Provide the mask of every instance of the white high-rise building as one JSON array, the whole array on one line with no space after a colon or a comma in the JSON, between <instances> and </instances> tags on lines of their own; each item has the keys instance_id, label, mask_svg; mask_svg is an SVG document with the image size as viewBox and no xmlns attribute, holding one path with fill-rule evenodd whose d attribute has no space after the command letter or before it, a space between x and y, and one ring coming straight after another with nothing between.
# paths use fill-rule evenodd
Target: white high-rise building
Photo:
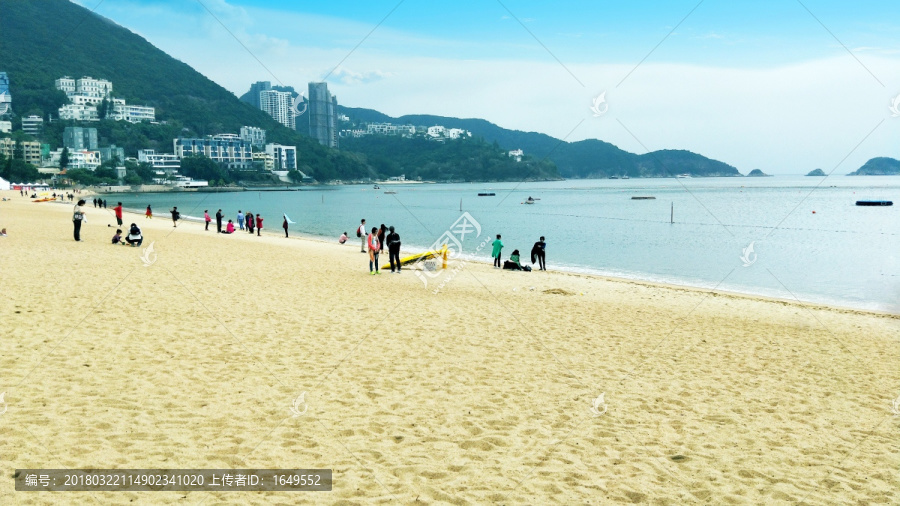
<instances>
[{"instance_id":1,"label":"white high-rise building","mask_svg":"<svg viewBox=\"0 0 900 506\"><path fill-rule=\"evenodd\" d=\"M268 113L275 120L289 128L295 129L295 118L294 111L292 107L292 94L289 92L282 92L274 90L260 91L260 109Z\"/></svg>"},{"instance_id":2,"label":"white high-rise building","mask_svg":"<svg viewBox=\"0 0 900 506\"><path fill-rule=\"evenodd\" d=\"M274 171L288 171L297 169L297 165L296 146L286 146L278 144L267 144L265 147L265 153L273 158Z\"/></svg>"}]
</instances>

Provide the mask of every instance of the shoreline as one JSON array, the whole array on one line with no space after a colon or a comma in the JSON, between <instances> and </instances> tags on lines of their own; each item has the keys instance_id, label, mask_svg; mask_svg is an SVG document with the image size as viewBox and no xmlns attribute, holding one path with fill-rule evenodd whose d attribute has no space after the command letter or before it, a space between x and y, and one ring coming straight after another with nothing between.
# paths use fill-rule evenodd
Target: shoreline
<instances>
[{"instance_id":1,"label":"shoreline","mask_svg":"<svg viewBox=\"0 0 900 506\"><path fill-rule=\"evenodd\" d=\"M737 291L635 277L633 278L605 274L589 268L581 270L577 267L565 266L552 269L546 272L579 278L592 279L611 283L632 284L638 286L663 288L668 290L683 291L752 300L800 306L812 310L830 310L853 314L863 314L900 319L900 313L846 305L831 301L808 301L778 297L759 293ZM318 244L337 246L339 248L355 243L356 237L349 237L346 245L338 245L336 239L302 232L292 232L290 239L314 242ZM490 267L492 262L486 258L463 255L462 261ZM405 248L401 252L401 257L425 252L429 249L419 247ZM182 215L181 221L204 225L203 216L192 216ZM277 232L273 232L271 227L264 228L262 234L280 238L282 233L279 222ZM144 218L144 211L132 208L123 208L124 213ZM166 210L164 214L154 214L155 219L161 216L163 220L172 221ZM251 235L237 228L234 236L241 232ZM382 263L386 263L386 255L382 255ZM447 271L452 270L453 266L449 265Z\"/></svg>"}]
</instances>

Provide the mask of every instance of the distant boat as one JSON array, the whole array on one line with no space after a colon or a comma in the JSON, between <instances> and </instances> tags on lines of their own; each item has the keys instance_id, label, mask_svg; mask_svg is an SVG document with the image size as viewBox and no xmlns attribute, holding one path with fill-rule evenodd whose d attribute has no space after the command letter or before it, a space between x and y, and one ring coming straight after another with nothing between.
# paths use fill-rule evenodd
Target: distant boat
<instances>
[{"instance_id":1,"label":"distant boat","mask_svg":"<svg viewBox=\"0 0 900 506\"><path fill-rule=\"evenodd\" d=\"M614 175L610 176L609 175L609 179L619 179L619 177Z\"/></svg>"},{"instance_id":2,"label":"distant boat","mask_svg":"<svg viewBox=\"0 0 900 506\"><path fill-rule=\"evenodd\" d=\"M534 204L536 200L529 196L524 203L527 204Z\"/></svg>"},{"instance_id":3,"label":"distant boat","mask_svg":"<svg viewBox=\"0 0 900 506\"><path fill-rule=\"evenodd\" d=\"M495 196L495 193L491 192L489 193L478 193L478 196Z\"/></svg>"},{"instance_id":4,"label":"distant boat","mask_svg":"<svg viewBox=\"0 0 900 506\"><path fill-rule=\"evenodd\" d=\"M376 190L380 189L380 187L377 183L376 185L375 183L374 188Z\"/></svg>"},{"instance_id":5,"label":"distant boat","mask_svg":"<svg viewBox=\"0 0 900 506\"><path fill-rule=\"evenodd\" d=\"M395 194L398 192L394 191L385 191L384 194Z\"/></svg>"},{"instance_id":6,"label":"distant boat","mask_svg":"<svg viewBox=\"0 0 900 506\"><path fill-rule=\"evenodd\" d=\"M629 179L631 178L627 175L623 175L621 179Z\"/></svg>"},{"instance_id":7,"label":"distant boat","mask_svg":"<svg viewBox=\"0 0 900 506\"><path fill-rule=\"evenodd\" d=\"M690 174L686 173L675 176L678 178L692 178L692 176Z\"/></svg>"},{"instance_id":8,"label":"distant boat","mask_svg":"<svg viewBox=\"0 0 900 506\"><path fill-rule=\"evenodd\" d=\"M857 206L893 206L893 201L872 200L863 200L855 202Z\"/></svg>"},{"instance_id":9,"label":"distant boat","mask_svg":"<svg viewBox=\"0 0 900 506\"><path fill-rule=\"evenodd\" d=\"M631 199L634 200L652 200L657 198L654 196L632 196Z\"/></svg>"}]
</instances>

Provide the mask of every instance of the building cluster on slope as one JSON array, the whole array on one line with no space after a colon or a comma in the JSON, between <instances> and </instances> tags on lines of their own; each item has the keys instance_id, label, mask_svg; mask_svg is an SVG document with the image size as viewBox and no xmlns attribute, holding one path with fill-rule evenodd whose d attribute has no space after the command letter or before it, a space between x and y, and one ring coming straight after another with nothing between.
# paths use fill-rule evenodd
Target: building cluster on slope
<instances>
[{"instance_id":1,"label":"building cluster on slope","mask_svg":"<svg viewBox=\"0 0 900 506\"><path fill-rule=\"evenodd\" d=\"M110 119L135 123L145 121L155 121L155 109L151 107L138 105L127 105L124 99L112 97L113 83L103 79L95 79L87 76L76 79L65 76L55 80L55 88L66 93L70 103L66 104L59 108L59 118L63 120L92 121L98 121L102 119Z\"/></svg>"},{"instance_id":2,"label":"building cluster on slope","mask_svg":"<svg viewBox=\"0 0 900 506\"><path fill-rule=\"evenodd\" d=\"M471 137L471 133L467 130L455 128L447 128L440 125L430 126L398 125L386 122L381 123L377 122L365 124L365 129L361 128L353 129L345 129L340 131L340 136L345 137L353 137L357 138L372 135L400 136L409 138L418 136L441 142L449 139L453 140L467 137Z\"/></svg>"}]
</instances>

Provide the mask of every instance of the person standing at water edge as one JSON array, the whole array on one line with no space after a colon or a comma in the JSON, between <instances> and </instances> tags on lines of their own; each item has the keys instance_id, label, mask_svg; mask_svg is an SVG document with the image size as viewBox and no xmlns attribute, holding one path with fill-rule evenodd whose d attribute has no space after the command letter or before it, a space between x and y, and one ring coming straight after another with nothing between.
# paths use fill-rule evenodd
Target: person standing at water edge
<instances>
[{"instance_id":1,"label":"person standing at water edge","mask_svg":"<svg viewBox=\"0 0 900 506\"><path fill-rule=\"evenodd\" d=\"M260 214L256 214L256 224L257 236L260 236L260 233L263 228L263 218Z\"/></svg>"},{"instance_id":2,"label":"person standing at water edge","mask_svg":"<svg viewBox=\"0 0 900 506\"><path fill-rule=\"evenodd\" d=\"M237 219L238 225L240 230L244 230L244 216L240 209L238 211L237 215Z\"/></svg>"},{"instance_id":3,"label":"person standing at water edge","mask_svg":"<svg viewBox=\"0 0 900 506\"><path fill-rule=\"evenodd\" d=\"M366 220L362 219L360 225L357 230L357 237L361 238L361 252L365 253L366 251L367 233L365 225L366 225Z\"/></svg>"},{"instance_id":4,"label":"person standing at water edge","mask_svg":"<svg viewBox=\"0 0 900 506\"><path fill-rule=\"evenodd\" d=\"M285 234L285 237L288 238L288 223L286 215L285 214L282 226L284 230Z\"/></svg>"},{"instance_id":5,"label":"person standing at water edge","mask_svg":"<svg viewBox=\"0 0 900 506\"><path fill-rule=\"evenodd\" d=\"M173 223L173 227L177 227L177 222L180 217L180 214L177 209L176 205L170 212L172 216Z\"/></svg>"},{"instance_id":6,"label":"person standing at water edge","mask_svg":"<svg viewBox=\"0 0 900 506\"><path fill-rule=\"evenodd\" d=\"M395 263L396 265L396 272L400 274L401 268L399 255L401 243L399 234L395 232L395 228L391 225L388 230L390 230L386 237L386 242L389 254L389 260L391 268L391 273L395 272Z\"/></svg>"},{"instance_id":7,"label":"person standing at water edge","mask_svg":"<svg viewBox=\"0 0 900 506\"><path fill-rule=\"evenodd\" d=\"M204 210L204 212L205 230L208 231L208 228L211 221L211 218L208 213L208 210Z\"/></svg>"},{"instance_id":8,"label":"person standing at water edge","mask_svg":"<svg viewBox=\"0 0 900 506\"><path fill-rule=\"evenodd\" d=\"M74 208L73 216L74 234L74 238L76 241L83 242L80 238L80 233L81 227L83 222L86 222L84 205L85 206L86 202L84 199L78 201Z\"/></svg>"},{"instance_id":9,"label":"person standing at water edge","mask_svg":"<svg viewBox=\"0 0 900 506\"><path fill-rule=\"evenodd\" d=\"M246 214L246 227L249 233L252 235L254 231L254 223L255 225L254 217L253 213L249 212L247 213Z\"/></svg>"},{"instance_id":10,"label":"person standing at water edge","mask_svg":"<svg viewBox=\"0 0 900 506\"><path fill-rule=\"evenodd\" d=\"M152 219L152 212L151 205L148 205L145 213L145 217L148 219Z\"/></svg>"},{"instance_id":11,"label":"person standing at water edge","mask_svg":"<svg viewBox=\"0 0 900 506\"><path fill-rule=\"evenodd\" d=\"M531 262L533 265L537 259L539 266L539 270L546 271L545 262L545 250L546 246L545 239L542 235L539 241L534 243L531 253Z\"/></svg>"},{"instance_id":12,"label":"person standing at water edge","mask_svg":"<svg viewBox=\"0 0 900 506\"><path fill-rule=\"evenodd\" d=\"M494 259L494 268L501 268L501 251L503 247L503 244L501 240L501 235L497 234L496 239L492 244L492 256Z\"/></svg>"},{"instance_id":13,"label":"person standing at water edge","mask_svg":"<svg viewBox=\"0 0 900 506\"><path fill-rule=\"evenodd\" d=\"M221 233L222 231L222 226L223 214L221 209L219 209L216 214L217 229L217 233Z\"/></svg>"},{"instance_id":14,"label":"person standing at water edge","mask_svg":"<svg viewBox=\"0 0 900 506\"><path fill-rule=\"evenodd\" d=\"M116 207L114 207L114 211L118 226L122 226L123 222L123 207L121 202L118 202Z\"/></svg>"},{"instance_id":15,"label":"person standing at water edge","mask_svg":"<svg viewBox=\"0 0 900 506\"><path fill-rule=\"evenodd\" d=\"M373 227L370 234L366 238L368 247L370 274L374 275L376 274L380 274L378 260L381 247L377 234L378 230L376 227Z\"/></svg>"}]
</instances>

